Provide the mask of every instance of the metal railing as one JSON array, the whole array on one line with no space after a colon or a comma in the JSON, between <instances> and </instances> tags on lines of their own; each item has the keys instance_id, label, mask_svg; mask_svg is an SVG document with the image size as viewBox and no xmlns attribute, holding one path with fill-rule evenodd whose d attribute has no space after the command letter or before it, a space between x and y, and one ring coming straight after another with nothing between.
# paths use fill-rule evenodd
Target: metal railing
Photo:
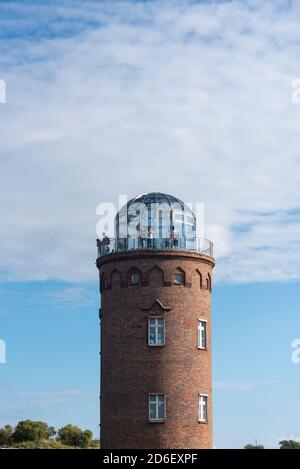
<instances>
[{"instance_id":1,"label":"metal railing","mask_svg":"<svg viewBox=\"0 0 300 469\"><path fill-rule=\"evenodd\" d=\"M107 255L114 252L122 252L138 250L178 250L192 252L197 252L213 256L213 243L206 239L182 237L177 239L163 238L144 238L138 237L134 238L130 237L126 238L109 238L107 237L101 241L97 241L97 258Z\"/></svg>"}]
</instances>

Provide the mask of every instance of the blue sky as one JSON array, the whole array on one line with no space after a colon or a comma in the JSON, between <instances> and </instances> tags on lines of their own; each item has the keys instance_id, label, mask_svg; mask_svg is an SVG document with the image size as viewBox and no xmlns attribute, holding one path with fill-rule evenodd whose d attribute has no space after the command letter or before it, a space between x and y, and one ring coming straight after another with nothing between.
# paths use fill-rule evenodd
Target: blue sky
<instances>
[{"instance_id":1,"label":"blue sky","mask_svg":"<svg viewBox=\"0 0 300 469\"><path fill-rule=\"evenodd\" d=\"M39 418L57 426L70 422L98 431L98 315L99 299L95 265L96 207L101 202L116 203L120 194L134 195L158 190L176 195L186 201L205 203L205 235L214 242L217 262L214 274L213 312L214 328L214 437L216 447L239 447L256 438L270 448L281 438L300 438L297 422L300 367L291 362L291 342L300 335L298 296L300 278L299 153L300 107L292 102L292 80L299 78L299 3L285 0L260 2L256 0L224 2L154 1L66 1L26 1L0 2L0 76L7 84L7 103L0 106L0 338L7 342L7 364L0 366L0 424L15 423L22 418Z\"/></svg>"},{"instance_id":2,"label":"blue sky","mask_svg":"<svg viewBox=\"0 0 300 469\"><path fill-rule=\"evenodd\" d=\"M68 422L77 424L86 428L92 428L96 435L98 431L99 399L99 323L97 311L99 301L97 284L82 287L58 282L41 282L15 283L1 284L1 337L5 338L7 349L7 364L1 364L1 425L5 422L15 423L22 419L30 418L48 421L58 427Z\"/></svg>"},{"instance_id":3,"label":"blue sky","mask_svg":"<svg viewBox=\"0 0 300 469\"><path fill-rule=\"evenodd\" d=\"M291 343L294 338L299 336L300 322L297 304L297 298L299 290L299 281L294 283L276 284L218 285L215 289L213 299L214 388L215 444L219 447L242 447L246 440L253 443L255 439L269 447L276 446L277 442L285 438L299 438L299 418L298 391L300 375L300 367L291 361Z\"/></svg>"}]
</instances>

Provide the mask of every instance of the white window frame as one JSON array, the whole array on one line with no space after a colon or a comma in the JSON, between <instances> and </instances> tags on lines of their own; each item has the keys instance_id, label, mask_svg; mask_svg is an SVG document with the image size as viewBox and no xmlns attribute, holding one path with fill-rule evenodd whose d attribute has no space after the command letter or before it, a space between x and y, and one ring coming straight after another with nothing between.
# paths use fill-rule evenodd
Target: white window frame
<instances>
[{"instance_id":1,"label":"white window frame","mask_svg":"<svg viewBox=\"0 0 300 469\"><path fill-rule=\"evenodd\" d=\"M162 422L166 420L166 395L162 393L150 393L148 396L148 417L149 421L154 422ZM163 396L164 400L164 414L163 418L158 418L158 398L159 396ZM156 400L155 404L156 406L156 416L155 418L151 418L150 415L150 410L151 396L156 396Z\"/></svg>"},{"instance_id":2,"label":"white window frame","mask_svg":"<svg viewBox=\"0 0 300 469\"><path fill-rule=\"evenodd\" d=\"M203 423L208 422L208 394L199 393L198 396L198 421ZM205 412L206 416L206 418L203 417L202 406L200 406L200 400L203 398L205 398L206 406Z\"/></svg>"},{"instance_id":3,"label":"white window frame","mask_svg":"<svg viewBox=\"0 0 300 469\"><path fill-rule=\"evenodd\" d=\"M198 349L205 350L207 350L207 320L202 318L199 318L198 321ZM201 331L203 330L201 327L201 323L205 323L205 344L204 348L201 344Z\"/></svg>"},{"instance_id":4,"label":"white window frame","mask_svg":"<svg viewBox=\"0 0 300 469\"><path fill-rule=\"evenodd\" d=\"M165 345L165 318L161 316L156 316L152 317L148 317L148 346L153 347L160 347ZM150 324L151 320L163 320L163 343L161 344L157 343L153 344L150 343L150 329L151 325ZM155 341L157 341L158 334L158 330L159 326L158 327L157 321L155 325L154 324L155 330Z\"/></svg>"}]
</instances>

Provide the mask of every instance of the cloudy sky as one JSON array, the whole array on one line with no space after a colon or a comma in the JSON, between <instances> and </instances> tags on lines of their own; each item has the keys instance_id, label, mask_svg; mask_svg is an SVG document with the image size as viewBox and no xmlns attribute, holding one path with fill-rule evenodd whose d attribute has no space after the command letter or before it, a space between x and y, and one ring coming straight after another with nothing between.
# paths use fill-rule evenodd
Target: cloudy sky
<instances>
[{"instance_id":1,"label":"cloudy sky","mask_svg":"<svg viewBox=\"0 0 300 469\"><path fill-rule=\"evenodd\" d=\"M300 107L292 101L292 81L300 77L299 57L300 41L300 1L275 1L138 1L20 0L0 3L0 76L7 84L7 103L0 105L0 302L0 337L7 341L8 363L0 366L5 412L0 424L24 415L41 417L41 406L49 423L60 424L60 418L97 429L97 402L93 405L89 396L97 394L98 367L97 358L97 276L95 268L96 207L100 202L117 203L119 194L131 196L150 191L169 192L189 202L205 203L205 235L215 243L215 364L215 443L218 447L240 446L257 437L271 447L281 437L298 434L291 418L284 422L278 414L287 380L290 384L291 415L295 415L294 386L299 385L300 368L290 364L290 343L300 332L300 322L297 316L300 263L299 139ZM68 379L62 376L66 362L74 372L85 361L90 363L86 386L70 372ZM237 340L244 353L233 374L232 363L237 355L232 343ZM262 418L267 393L273 395L272 406ZM249 401L259 404L262 394L264 398L254 415L249 409ZM25 370L33 369L31 378L19 375L26 360ZM78 415L72 415L70 401L78 403ZM48 403L57 399L64 402L59 410ZM236 434L234 417L243 419ZM272 361L273 356L281 366L277 369ZM48 350L54 349L50 361Z\"/></svg>"}]
</instances>

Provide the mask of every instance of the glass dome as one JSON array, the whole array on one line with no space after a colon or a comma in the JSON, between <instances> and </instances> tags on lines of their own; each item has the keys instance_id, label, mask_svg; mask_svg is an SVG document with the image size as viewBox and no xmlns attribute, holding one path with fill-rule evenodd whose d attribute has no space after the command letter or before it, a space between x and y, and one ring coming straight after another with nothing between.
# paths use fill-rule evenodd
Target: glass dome
<instances>
[{"instance_id":1,"label":"glass dome","mask_svg":"<svg viewBox=\"0 0 300 469\"><path fill-rule=\"evenodd\" d=\"M188 206L181 200L171 195L157 192L153 192L140 195L130 200L116 215L115 226L116 240L118 240L119 248L128 249L149 248L158 249L162 249L174 247L186 250L191 250L195 249L196 239L196 218Z\"/></svg>"}]
</instances>

